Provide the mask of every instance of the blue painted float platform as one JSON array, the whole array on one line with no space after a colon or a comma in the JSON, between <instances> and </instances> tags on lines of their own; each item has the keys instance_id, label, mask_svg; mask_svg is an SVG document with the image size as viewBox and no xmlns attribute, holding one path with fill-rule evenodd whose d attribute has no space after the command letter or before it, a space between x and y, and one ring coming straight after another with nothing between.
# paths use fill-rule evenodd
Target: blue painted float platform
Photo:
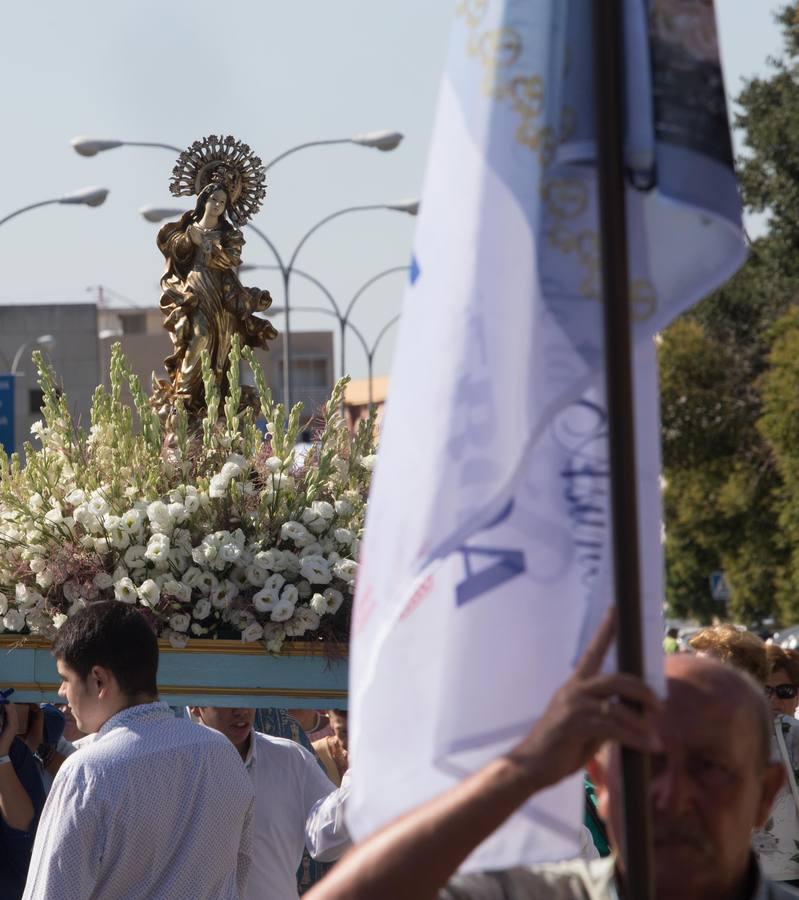
<instances>
[{"instance_id":1,"label":"blue painted float platform","mask_svg":"<svg viewBox=\"0 0 799 900\"><path fill-rule=\"evenodd\" d=\"M161 699L173 706L204 705L236 707L323 708L346 708L348 681L347 647L338 645L332 647L321 642L287 642L279 655L269 655L261 644L243 644L237 640L192 640L186 648L177 650L165 642L159 642L160 654L158 680ZM15 687L15 702L56 702L60 682L48 642L24 636L0 634L0 688Z\"/></svg>"}]
</instances>

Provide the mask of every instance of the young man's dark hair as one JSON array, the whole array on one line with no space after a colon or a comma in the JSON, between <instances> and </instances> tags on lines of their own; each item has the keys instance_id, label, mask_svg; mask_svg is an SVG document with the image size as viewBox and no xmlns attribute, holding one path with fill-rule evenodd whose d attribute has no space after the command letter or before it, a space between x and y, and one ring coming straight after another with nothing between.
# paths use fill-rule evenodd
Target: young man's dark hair
<instances>
[{"instance_id":1,"label":"young man's dark hair","mask_svg":"<svg viewBox=\"0 0 799 900\"><path fill-rule=\"evenodd\" d=\"M142 694L155 696L157 692L156 681L158 662L158 644L154 631L141 613L134 608L118 601L104 601L91 604L68 619L58 632L53 643L53 655L72 669L84 680L95 666L102 666L113 674L122 692L130 697Z\"/></svg>"}]
</instances>

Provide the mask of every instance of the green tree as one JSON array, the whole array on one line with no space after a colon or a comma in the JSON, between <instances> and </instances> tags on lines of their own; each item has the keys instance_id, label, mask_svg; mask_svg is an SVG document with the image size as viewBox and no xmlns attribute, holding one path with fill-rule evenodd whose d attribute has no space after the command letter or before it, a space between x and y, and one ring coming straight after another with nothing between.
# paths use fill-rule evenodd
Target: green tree
<instances>
[{"instance_id":1,"label":"green tree","mask_svg":"<svg viewBox=\"0 0 799 900\"><path fill-rule=\"evenodd\" d=\"M740 95L735 123L745 136L746 150L737 163L744 203L750 211L768 213L768 232L752 243L750 258L735 277L665 331L660 352L661 363L667 576L667 600L673 613L705 618L720 610L709 599L708 576L714 569L726 572L733 593L726 614L744 622L775 614L787 623L799 621L799 499L799 390L799 314L791 308L799 297L799 27L796 5L784 5L777 14L784 32L784 49L766 77L750 80Z\"/></svg>"}]
</instances>

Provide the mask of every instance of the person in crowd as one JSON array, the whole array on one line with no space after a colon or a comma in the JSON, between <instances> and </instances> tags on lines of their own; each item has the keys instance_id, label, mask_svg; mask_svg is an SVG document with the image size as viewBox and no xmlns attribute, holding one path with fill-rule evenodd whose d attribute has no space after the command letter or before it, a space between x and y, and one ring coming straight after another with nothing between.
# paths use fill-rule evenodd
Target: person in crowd
<instances>
[{"instance_id":1,"label":"person in crowd","mask_svg":"<svg viewBox=\"0 0 799 900\"><path fill-rule=\"evenodd\" d=\"M664 704L638 679L627 674L598 674L612 636L612 621L608 619L578 664L572 677L557 692L524 741L441 795L400 818L352 850L308 896L309 900L470 900L579 900L606 900L625 895L624 859L621 854L623 801L618 748L620 744L652 755L651 803L653 816L655 897L659 900L779 900L791 896L786 890L763 880L751 850L751 829L764 823L783 778L782 767L770 762L770 714L761 689L745 675L713 659L678 653L666 658L668 694ZM589 863L582 860L500 872L451 876L464 859L530 797L588 765L615 854Z\"/></svg>"},{"instance_id":2,"label":"person in crowd","mask_svg":"<svg viewBox=\"0 0 799 900\"><path fill-rule=\"evenodd\" d=\"M347 710L331 709L326 712L332 733L319 739L313 743L313 749L317 754L330 780L337 786L341 785L343 776L349 768L348 751L348 727Z\"/></svg>"},{"instance_id":3,"label":"person in crowd","mask_svg":"<svg viewBox=\"0 0 799 900\"><path fill-rule=\"evenodd\" d=\"M794 719L797 705L797 694L799 690L799 660L793 652L774 644L768 644L765 649L769 672L766 682L765 691L775 715L784 715Z\"/></svg>"},{"instance_id":4,"label":"person in crowd","mask_svg":"<svg viewBox=\"0 0 799 900\"><path fill-rule=\"evenodd\" d=\"M694 635L689 642L690 647L701 655L707 655L734 666L750 675L760 684L765 684L768 673L768 665L765 655L765 644L757 635L730 624L723 624L714 627L706 628Z\"/></svg>"},{"instance_id":5,"label":"person in crowd","mask_svg":"<svg viewBox=\"0 0 799 900\"><path fill-rule=\"evenodd\" d=\"M678 640L679 632L677 628L672 627L668 629L663 641L663 648L665 653L670 654L679 652L679 644Z\"/></svg>"},{"instance_id":6,"label":"person in crowd","mask_svg":"<svg viewBox=\"0 0 799 900\"><path fill-rule=\"evenodd\" d=\"M266 735L253 730L256 710L247 708L193 707L192 712L202 724L223 734L237 750L253 782L256 796L253 829L253 858L249 884L244 897L259 900L267 896L272 900L295 900L298 896L297 871L306 845L312 857L328 861L337 858L351 845L343 817L343 808L349 788L337 790L325 775L313 755L294 741Z\"/></svg>"},{"instance_id":7,"label":"person in crowd","mask_svg":"<svg viewBox=\"0 0 799 900\"><path fill-rule=\"evenodd\" d=\"M312 743L324 734L331 733L327 717L321 710L309 709L292 708L285 711L302 726L301 727Z\"/></svg>"},{"instance_id":8,"label":"person in crowd","mask_svg":"<svg viewBox=\"0 0 799 900\"><path fill-rule=\"evenodd\" d=\"M174 716L168 705L157 701L158 642L148 622L136 608L114 601L93 603L69 618L53 641L53 652L62 684L59 693L69 703L80 731L98 736L67 759L60 768L44 808L34 846L24 898L30 900L107 900L124 897L154 900L234 900L244 892L250 864L250 845L254 795L252 784L233 747L220 735Z\"/></svg>"},{"instance_id":9,"label":"person in crowd","mask_svg":"<svg viewBox=\"0 0 799 900\"><path fill-rule=\"evenodd\" d=\"M74 747L63 739L65 720L63 715L54 705L30 703L17 707L22 730L20 736L30 750L39 766L40 775L46 796L49 792L55 775L66 757L74 751Z\"/></svg>"},{"instance_id":10,"label":"person in crowd","mask_svg":"<svg viewBox=\"0 0 799 900\"><path fill-rule=\"evenodd\" d=\"M4 900L17 900L22 896L28 871L38 818L45 801L44 792L36 762L30 750L18 734L26 729L19 719L19 705L5 702L0 708L3 724L0 730L0 897Z\"/></svg>"},{"instance_id":11,"label":"person in crowd","mask_svg":"<svg viewBox=\"0 0 799 900\"><path fill-rule=\"evenodd\" d=\"M73 745L78 740L86 736L78 727L69 704L62 703L57 705L64 718L64 729L62 739Z\"/></svg>"},{"instance_id":12,"label":"person in crowd","mask_svg":"<svg viewBox=\"0 0 799 900\"><path fill-rule=\"evenodd\" d=\"M307 732L306 727L320 726L329 731L326 717L322 717L317 710L287 709L269 707L256 710L255 731L264 734L294 741L310 752L314 753L311 741L311 734ZM333 864L313 859L305 846L297 873L297 888L301 897L328 873Z\"/></svg>"}]
</instances>

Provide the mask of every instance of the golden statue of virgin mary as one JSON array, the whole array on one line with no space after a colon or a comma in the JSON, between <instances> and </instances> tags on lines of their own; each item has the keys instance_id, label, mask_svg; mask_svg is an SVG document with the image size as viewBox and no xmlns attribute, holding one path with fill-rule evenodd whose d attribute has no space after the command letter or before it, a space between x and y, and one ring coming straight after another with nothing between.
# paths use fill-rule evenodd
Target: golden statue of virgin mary
<instances>
[{"instance_id":1,"label":"golden statue of virgin mary","mask_svg":"<svg viewBox=\"0 0 799 900\"><path fill-rule=\"evenodd\" d=\"M268 320L252 315L265 310L273 303L268 291L242 286L237 274L244 242L240 228L260 207L265 191L265 174L260 159L252 154L249 147L230 136L222 138L212 135L184 150L174 167L170 190L174 196L196 195L195 208L160 229L156 243L167 261L161 283L160 305L173 346L173 353L164 360L168 380L156 380L150 402L167 424L179 399L194 422L205 415L205 399L201 365L202 352L206 351L223 400L227 392L227 362L234 335L239 335L243 347L264 348L278 333Z\"/></svg>"}]
</instances>

